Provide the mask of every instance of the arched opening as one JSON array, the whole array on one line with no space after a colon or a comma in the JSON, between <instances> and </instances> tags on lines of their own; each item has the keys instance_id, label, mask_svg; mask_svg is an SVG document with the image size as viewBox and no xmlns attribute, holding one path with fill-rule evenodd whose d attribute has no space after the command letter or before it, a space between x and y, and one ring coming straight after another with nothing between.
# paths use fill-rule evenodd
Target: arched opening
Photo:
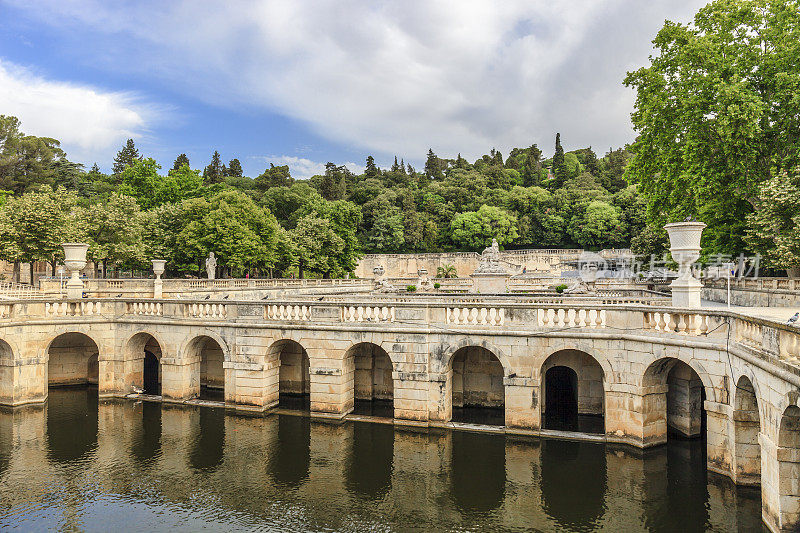
<instances>
[{"instance_id":1,"label":"arched opening","mask_svg":"<svg viewBox=\"0 0 800 533\"><path fill-rule=\"evenodd\" d=\"M271 351L279 362L279 376L278 390L280 407L290 409L310 410L310 364L309 357L305 349L297 342L290 340L283 340L274 344Z\"/></svg>"},{"instance_id":2,"label":"arched opening","mask_svg":"<svg viewBox=\"0 0 800 533\"><path fill-rule=\"evenodd\" d=\"M132 390L138 389L143 390L145 394L156 395L161 395L161 367L160 362L162 355L162 349L157 340L150 334L144 332L134 335L127 343L127 357L132 369Z\"/></svg>"},{"instance_id":3,"label":"arched opening","mask_svg":"<svg viewBox=\"0 0 800 533\"><path fill-rule=\"evenodd\" d=\"M542 383L542 396L544 400L542 407L543 428L564 431L578 431L592 433L603 433L605 425L604 416L604 373L600 364L590 354L577 350L568 349L559 351L549 356L541 367Z\"/></svg>"},{"instance_id":4,"label":"arched opening","mask_svg":"<svg viewBox=\"0 0 800 533\"><path fill-rule=\"evenodd\" d=\"M781 419L778 441L778 469L780 508L780 526L782 530L793 531L800 526L800 473L800 407L792 405L785 410Z\"/></svg>"},{"instance_id":5,"label":"arched opening","mask_svg":"<svg viewBox=\"0 0 800 533\"><path fill-rule=\"evenodd\" d=\"M351 356L354 360L354 382L355 412L359 414L387 417L393 417L393 367L388 353L380 346L370 343L359 343L351 348L345 356L345 360Z\"/></svg>"},{"instance_id":6,"label":"arched opening","mask_svg":"<svg viewBox=\"0 0 800 533\"><path fill-rule=\"evenodd\" d=\"M47 351L48 359L48 386L52 387L97 385L99 380L98 346L90 337L82 333L65 333L55 338L51 343Z\"/></svg>"},{"instance_id":7,"label":"arched opening","mask_svg":"<svg viewBox=\"0 0 800 533\"><path fill-rule=\"evenodd\" d=\"M752 383L749 378L742 376L736 385L734 405L735 461L735 479L737 484L754 485L760 484L761 464L761 452L759 440L760 426L760 419L756 394Z\"/></svg>"},{"instance_id":8,"label":"arched opening","mask_svg":"<svg viewBox=\"0 0 800 533\"><path fill-rule=\"evenodd\" d=\"M704 385L699 375L691 366L677 359L668 357L653 362L644 373L643 386L648 392L644 397L643 410L645 417L645 441L662 442L668 438L691 439L705 437L706 417L704 406L706 397Z\"/></svg>"},{"instance_id":9,"label":"arched opening","mask_svg":"<svg viewBox=\"0 0 800 533\"><path fill-rule=\"evenodd\" d=\"M225 377L224 363L225 357L224 351L220 344L210 336L203 335L197 337L191 341L188 348L189 352L194 354L195 370L195 387L199 384L198 397L203 400L224 401Z\"/></svg>"},{"instance_id":10,"label":"arched opening","mask_svg":"<svg viewBox=\"0 0 800 533\"><path fill-rule=\"evenodd\" d=\"M495 425L505 425L505 410L504 369L498 358L488 349L478 346L468 346L457 350L451 358L452 378L452 421Z\"/></svg>"}]
</instances>

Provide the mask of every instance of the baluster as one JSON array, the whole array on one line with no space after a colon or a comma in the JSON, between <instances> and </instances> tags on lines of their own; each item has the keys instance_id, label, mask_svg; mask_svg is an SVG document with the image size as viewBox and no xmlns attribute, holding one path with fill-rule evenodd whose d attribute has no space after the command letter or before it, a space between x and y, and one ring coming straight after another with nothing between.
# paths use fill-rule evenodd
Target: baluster
<instances>
[{"instance_id":1,"label":"baluster","mask_svg":"<svg viewBox=\"0 0 800 533\"><path fill-rule=\"evenodd\" d=\"M488 321L490 325L497 325L498 315L497 309L493 307L488 310L490 311L489 312Z\"/></svg>"},{"instance_id":2,"label":"baluster","mask_svg":"<svg viewBox=\"0 0 800 533\"><path fill-rule=\"evenodd\" d=\"M667 325L668 331L671 332L675 332L677 327L677 324L675 318L674 313L669 313L669 321Z\"/></svg>"},{"instance_id":3,"label":"baluster","mask_svg":"<svg viewBox=\"0 0 800 533\"><path fill-rule=\"evenodd\" d=\"M577 311L578 319L578 326L581 327L586 327L586 323L587 313L585 309L581 309Z\"/></svg>"},{"instance_id":4,"label":"baluster","mask_svg":"<svg viewBox=\"0 0 800 533\"><path fill-rule=\"evenodd\" d=\"M471 308L469 312L469 318L468 323L472 325L478 324L477 323L478 312L476 308Z\"/></svg>"},{"instance_id":5,"label":"baluster","mask_svg":"<svg viewBox=\"0 0 800 533\"><path fill-rule=\"evenodd\" d=\"M677 332L680 334L684 334L684 336L687 332L687 326L686 319L684 314L679 314L678 317Z\"/></svg>"},{"instance_id":6,"label":"baluster","mask_svg":"<svg viewBox=\"0 0 800 533\"><path fill-rule=\"evenodd\" d=\"M576 313L574 309L568 309L567 312L568 326L571 327L575 327L576 323L575 322L575 317Z\"/></svg>"},{"instance_id":7,"label":"baluster","mask_svg":"<svg viewBox=\"0 0 800 533\"><path fill-rule=\"evenodd\" d=\"M487 315L488 313L486 308L481 308L479 314L479 323L483 325L487 324Z\"/></svg>"},{"instance_id":8,"label":"baluster","mask_svg":"<svg viewBox=\"0 0 800 533\"><path fill-rule=\"evenodd\" d=\"M604 310L599 310L597 313L597 326L600 327L606 327L606 311Z\"/></svg>"}]
</instances>

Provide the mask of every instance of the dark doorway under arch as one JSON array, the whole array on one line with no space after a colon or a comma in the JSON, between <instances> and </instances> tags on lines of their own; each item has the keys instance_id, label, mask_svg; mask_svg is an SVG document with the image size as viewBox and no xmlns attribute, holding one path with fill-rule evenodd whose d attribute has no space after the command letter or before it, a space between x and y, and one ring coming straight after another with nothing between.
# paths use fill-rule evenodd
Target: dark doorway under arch
<instances>
[{"instance_id":1,"label":"dark doorway under arch","mask_svg":"<svg viewBox=\"0 0 800 533\"><path fill-rule=\"evenodd\" d=\"M146 394L159 395L161 394L160 371L159 359L155 354L147 350L145 350L143 373L143 389Z\"/></svg>"},{"instance_id":2,"label":"dark doorway under arch","mask_svg":"<svg viewBox=\"0 0 800 533\"><path fill-rule=\"evenodd\" d=\"M574 431L578 431L578 376L574 370L565 366L554 366L546 371L545 378L545 388L546 394L545 403L546 409L544 415L546 429L554 429Z\"/></svg>"}]
</instances>

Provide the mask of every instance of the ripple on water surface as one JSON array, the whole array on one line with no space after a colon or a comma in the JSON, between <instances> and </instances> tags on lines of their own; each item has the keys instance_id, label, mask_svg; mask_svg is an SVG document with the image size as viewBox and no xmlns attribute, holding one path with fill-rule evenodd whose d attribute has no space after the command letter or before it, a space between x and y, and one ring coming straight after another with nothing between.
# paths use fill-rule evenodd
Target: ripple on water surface
<instances>
[{"instance_id":1,"label":"ripple on water surface","mask_svg":"<svg viewBox=\"0 0 800 533\"><path fill-rule=\"evenodd\" d=\"M590 443L526 440L495 434L442 430L418 431L396 429L391 425L357 422L331 425L295 415L240 416L222 409L124 401L98 403L96 389L52 389L46 406L0 411L0 529L25 531L49 529L103 531L138 529L148 531L244 530L279 531L405 531L410 529L468 531L761 531L759 489L737 489L727 480L706 472L702 441L674 441L668 446L642 452Z\"/></svg>"}]
</instances>

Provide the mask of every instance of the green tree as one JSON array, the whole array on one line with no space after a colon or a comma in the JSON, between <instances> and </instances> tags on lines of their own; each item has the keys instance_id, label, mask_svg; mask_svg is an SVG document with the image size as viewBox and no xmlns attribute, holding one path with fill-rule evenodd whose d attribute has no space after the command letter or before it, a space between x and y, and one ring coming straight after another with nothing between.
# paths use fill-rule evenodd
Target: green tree
<instances>
[{"instance_id":1,"label":"green tree","mask_svg":"<svg viewBox=\"0 0 800 533\"><path fill-rule=\"evenodd\" d=\"M136 147L133 139L128 139L122 149L117 154L114 159L113 170L113 174L118 175L122 173L127 167L132 165L137 161L142 159L141 155Z\"/></svg>"},{"instance_id":2,"label":"green tree","mask_svg":"<svg viewBox=\"0 0 800 533\"><path fill-rule=\"evenodd\" d=\"M300 219L295 229L290 232L290 237L293 242L295 250L295 260L298 267L298 277L303 278L306 271L317 272L328 278L340 269L339 260L344 252L345 242L336 232L330 220L317 216L317 212L313 212Z\"/></svg>"},{"instance_id":3,"label":"green tree","mask_svg":"<svg viewBox=\"0 0 800 533\"><path fill-rule=\"evenodd\" d=\"M20 122L16 117L0 115L0 188L18 193L28 191L42 184L57 186L61 184L78 186L81 182L81 166L67 160L58 140L50 138L27 135L20 131Z\"/></svg>"},{"instance_id":4,"label":"green tree","mask_svg":"<svg viewBox=\"0 0 800 533\"><path fill-rule=\"evenodd\" d=\"M437 268L436 278L446 278L444 279L456 278L458 277L456 267L451 264L446 264Z\"/></svg>"},{"instance_id":5,"label":"green tree","mask_svg":"<svg viewBox=\"0 0 800 533\"><path fill-rule=\"evenodd\" d=\"M274 187L286 187L291 186L294 182L291 176L288 165L276 166L270 163L270 167L257 177L255 179L255 184L258 189L265 191Z\"/></svg>"},{"instance_id":6,"label":"green tree","mask_svg":"<svg viewBox=\"0 0 800 533\"><path fill-rule=\"evenodd\" d=\"M555 153L552 162L552 170L554 177L551 187L558 188L562 186L568 178L568 171L563 148L561 144L560 133L557 133L555 143Z\"/></svg>"},{"instance_id":7,"label":"green tree","mask_svg":"<svg viewBox=\"0 0 800 533\"><path fill-rule=\"evenodd\" d=\"M441 161L431 149L429 149L424 168L424 172L427 178L433 180L442 179L444 176Z\"/></svg>"},{"instance_id":8,"label":"green tree","mask_svg":"<svg viewBox=\"0 0 800 533\"><path fill-rule=\"evenodd\" d=\"M228 171L227 175L230 177L243 177L243 170L240 161L236 158L230 160L228 167Z\"/></svg>"},{"instance_id":9,"label":"green tree","mask_svg":"<svg viewBox=\"0 0 800 533\"><path fill-rule=\"evenodd\" d=\"M141 211L136 199L113 192L105 202L94 204L85 209L83 214L86 240L90 245L87 257L95 263L95 273L97 274L97 264L102 262L104 278L107 274L109 263L122 266L135 267L144 265L146 261Z\"/></svg>"},{"instance_id":10,"label":"green tree","mask_svg":"<svg viewBox=\"0 0 800 533\"><path fill-rule=\"evenodd\" d=\"M760 184L798 165L800 157L800 78L796 74L800 28L800 9L797 1L769 0L716 0L698 11L692 24L686 25L667 21L653 42L658 52L650 58L650 65L628 74L624 82L638 92L631 120L638 134L628 172L638 183L648 203L648 220L655 226L693 214L708 224L703 245L710 253L736 253L743 249L747 215L754 211Z\"/></svg>"},{"instance_id":11,"label":"green tree","mask_svg":"<svg viewBox=\"0 0 800 533\"><path fill-rule=\"evenodd\" d=\"M790 174L785 172L762 183L757 194L756 210L747 216L748 230L745 238L753 250L762 254L768 266L791 269L800 266L800 169L796 169Z\"/></svg>"},{"instance_id":12,"label":"green tree","mask_svg":"<svg viewBox=\"0 0 800 533\"><path fill-rule=\"evenodd\" d=\"M190 167L189 157L185 153L181 153L175 160L173 165L172 170L177 170L184 166Z\"/></svg>"},{"instance_id":13,"label":"green tree","mask_svg":"<svg viewBox=\"0 0 800 533\"><path fill-rule=\"evenodd\" d=\"M516 226L516 217L498 207L483 205L476 211L465 212L457 214L451 223L452 239L456 244L465 248L476 250L489 246L493 238L497 238L498 244L503 245L512 242L518 237Z\"/></svg>"},{"instance_id":14,"label":"green tree","mask_svg":"<svg viewBox=\"0 0 800 533\"><path fill-rule=\"evenodd\" d=\"M569 224L568 233L576 243L586 248L598 248L604 246L612 246L623 242L625 229L619 208L601 200L596 200L589 203L583 212L572 218Z\"/></svg>"},{"instance_id":15,"label":"green tree","mask_svg":"<svg viewBox=\"0 0 800 533\"><path fill-rule=\"evenodd\" d=\"M366 241L368 248L376 253L396 252L401 250L405 241L404 234L404 220L403 215L398 207L391 205L386 207L375 216L373 224L371 228L366 235Z\"/></svg>"},{"instance_id":16,"label":"green tree","mask_svg":"<svg viewBox=\"0 0 800 533\"><path fill-rule=\"evenodd\" d=\"M205 184L210 185L224 182L223 181L226 174L222 171L224 166L221 161L221 157L218 151L214 150L210 164L205 167L202 176Z\"/></svg>"},{"instance_id":17,"label":"green tree","mask_svg":"<svg viewBox=\"0 0 800 533\"><path fill-rule=\"evenodd\" d=\"M367 179L372 178L376 178L380 176L380 169L376 165L373 156L369 155L366 160L365 176Z\"/></svg>"}]
</instances>

